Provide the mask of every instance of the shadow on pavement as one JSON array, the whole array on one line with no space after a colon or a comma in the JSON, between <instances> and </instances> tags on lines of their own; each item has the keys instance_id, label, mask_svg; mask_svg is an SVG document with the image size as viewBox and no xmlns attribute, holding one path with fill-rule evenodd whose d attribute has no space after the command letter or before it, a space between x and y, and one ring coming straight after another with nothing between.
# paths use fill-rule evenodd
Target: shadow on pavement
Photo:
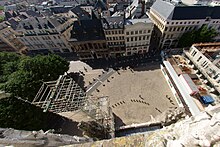
<instances>
[{"instance_id":1,"label":"shadow on pavement","mask_svg":"<svg viewBox=\"0 0 220 147\"><path fill-rule=\"evenodd\" d=\"M122 121L123 120L119 117L114 113L113 113L115 125L115 128L118 128L122 126L127 125Z\"/></svg>"}]
</instances>

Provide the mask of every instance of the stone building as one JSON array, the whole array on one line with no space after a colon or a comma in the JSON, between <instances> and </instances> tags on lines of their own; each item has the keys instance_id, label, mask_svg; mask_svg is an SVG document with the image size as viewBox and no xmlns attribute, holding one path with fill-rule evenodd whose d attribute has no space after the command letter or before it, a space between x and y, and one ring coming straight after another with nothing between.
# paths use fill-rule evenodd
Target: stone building
<instances>
[{"instance_id":1,"label":"stone building","mask_svg":"<svg viewBox=\"0 0 220 147\"><path fill-rule=\"evenodd\" d=\"M71 36L69 40L69 42L72 48L78 55L80 59L89 59L104 58L108 56L108 50L104 34L102 27L101 21L97 19L90 19L86 20L75 21L71 32Z\"/></svg>"},{"instance_id":2,"label":"stone building","mask_svg":"<svg viewBox=\"0 0 220 147\"><path fill-rule=\"evenodd\" d=\"M27 51L27 47L22 43L24 42L22 42L16 38L17 33L6 23L4 22L0 24L0 51L14 52L25 53Z\"/></svg>"},{"instance_id":3,"label":"stone building","mask_svg":"<svg viewBox=\"0 0 220 147\"><path fill-rule=\"evenodd\" d=\"M107 45L109 50L110 56L115 57L117 57L125 55L126 50L125 47L124 29L124 17L122 16L117 16L115 17L109 17L103 18L102 23L102 24L104 31L105 36L107 43Z\"/></svg>"},{"instance_id":4,"label":"stone building","mask_svg":"<svg viewBox=\"0 0 220 147\"><path fill-rule=\"evenodd\" d=\"M131 19L126 21L125 28L125 36L126 54L127 56L135 54L140 54L147 53L149 50L151 35L153 28L153 23L149 20L151 19L145 18L147 19Z\"/></svg>"},{"instance_id":5,"label":"stone building","mask_svg":"<svg viewBox=\"0 0 220 147\"><path fill-rule=\"evenodd\" d=\"M188 50L190 51L185 51L186 56L188 57L190 61L193 66L197 67L197 68L207 80L206 82L209 82L212 88L213 87L219 94L220 92L220 51L220 43L204 43L200 44L195 44Z\"/></svg>"},{"instance_id":6,"label":"stone building","mask_svg":"<svg viewBox=\"0 0 220 147\"><path fill-rule=\"evenodd\" d=\"M17 38L23 42L28 48L29 55L30 54L44 53L46 54L51 52L54 53L72 52L67 40L70 36L70 31L75 18L68 18L64 16L49 16L47 17L29 17L25 19L18 21L9 21L14 30L18 33Z\"/></svg>"},{"instance_id":7,"label":"stone building","mask_svg":"<svg viewBox=\"0 0 220 147\"><path fill-rule=\"evenodd\" d=\"M182 5L181 3L170 1L157 0L151 7L149 12L149 16L155 25L155 30L153 36L154 36L153 41L154 39L156 45L160 45L155 47L164 48L172 48L177 46L179 38L181 37L183 33L196 29L197 29L204 25L215 28L219 33L220 29L220 6L202 6L204 5L198 6L194 6L196 5L190 6ZM219 40L219 36L215 39Z\"/></svg>"}]
</instances>

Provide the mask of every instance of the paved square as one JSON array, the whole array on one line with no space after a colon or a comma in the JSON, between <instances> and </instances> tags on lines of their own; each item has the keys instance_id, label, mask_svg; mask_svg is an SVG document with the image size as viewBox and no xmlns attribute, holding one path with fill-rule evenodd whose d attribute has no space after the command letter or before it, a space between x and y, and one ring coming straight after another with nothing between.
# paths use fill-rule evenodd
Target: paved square
<instances>
[{"instance_id":1,"label":"paved square","mask_svg":"<svg viewBox=\"0 0 220 147\"><path fill-rule=\"evenodd\" d=\"M149 66L144 69L139 69L132 71L130 69L124 70L119 70L119 73L115 73L104 82L98 87L98 91L95 91L91 94L94 96L109 96L110 105L112 109L116 116L116 127L124 125L129 125L135 123L143 123L151 120L151 114L154 118L156 116L170 107L176 107L177 104L167 83L159 67L159 64L155 64L150 66ZM166 97L170 97L170 100Z\"/></svg>"}]
</instances>

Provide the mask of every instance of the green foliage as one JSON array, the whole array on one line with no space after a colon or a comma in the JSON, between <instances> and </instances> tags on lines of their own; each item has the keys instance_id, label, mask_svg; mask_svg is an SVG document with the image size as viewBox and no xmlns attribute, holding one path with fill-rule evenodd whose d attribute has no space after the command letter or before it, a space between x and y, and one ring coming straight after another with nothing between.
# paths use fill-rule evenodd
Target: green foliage
<instances>
[{"instance_id":1,"label":"green foliage","mask_svg":"<svg viewBox=\"0 0 220 147\"><path fill-rule=\"evenodd\" d=\"M4 128L8 128L8 127L17 129L28 130L41 130L39 129L47 130L52 128L50 127L53 122L54 125L55 121L60 121L61 117L53 113L48 112L44 113L40 108L20 100L12 96L11 97L3 98L0 99L0 127Z\"/></svg>"},{"instance_id":2,"label":"green foliage","mask_svg":"<svg viewBox=\"0 0 220 147\"><path fill-rule=\"evenodd\" d=\"M0 6L0 10L4 10L4 6Z\"/></svg>"},{"instance_id":3,"label":"green foliage","mask_svg":"<svg viewBox=\"0 0 220 147\"><path fill-rule=\"evenodd\" d=\"M4 21L4 16L0 16L0 22Z\"/></svg>"},{"instance_id":4,"label":"green foliage","mask_svg":"<svg viewBox=\"0 0 220 147\"><path fill-rule=\"evenodd\" d=\"M211 42L213 41L213 39L217 34L216 30L212 28L209 28L205 25L203 26L197 30L194 30L184 33L180 39L179 38L179 42L178 46L181 47L189 47L194 43Z\"/></svg>"},{"instance_id":5,"label":"green foliage","mask_svg":"<svg viewBox=\"0 0 220 147\"><path fill-rule=\"evenodd\" d=\"M43 81L48 81L55 80L66 71L67 71L69 67L69 63L65 60L59 56L51 54L52 55L45 56L41 56L41 55L33 57L34 58L24 56L20 56L16 54L10 53L0 53L0 74L1 72L0 81L0 89L1 89L12 94L12 95L21 97L30 101L32 101L39 89L42 84Z\"/></svg>"}]
</instances>

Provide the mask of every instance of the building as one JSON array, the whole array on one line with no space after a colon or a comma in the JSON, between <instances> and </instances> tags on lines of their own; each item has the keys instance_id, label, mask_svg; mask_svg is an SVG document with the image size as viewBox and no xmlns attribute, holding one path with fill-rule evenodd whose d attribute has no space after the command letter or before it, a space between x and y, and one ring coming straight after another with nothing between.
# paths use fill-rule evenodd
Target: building
<instances>
[{"instance_id":1,"label":"building","mask_svg":"<svg viewBox=\"0 0 220 147\"><path fill-rule=\"evenodd\" d=\"M72 52L71 48L68 43L67 39L70 37L70 33L74 20L77 20L74 18L70 18L63 16L52 16L48 17L29 17L25 19L19 21L13 20L9 20L10 23L13 28L18 34L17 33L17 38L23 42L28 48L28 53L31 54L44 53L46 54L51 52L54 53Z\"/></svg>"},{"instance_id":2,"label":"building","mask_svg":"<svg viewBox=\"0 0 220 147\"><path fill-rule=\"evenodd\" d=\"M105 38L102 26L101 21L97 19L89 19L87 20L83 20L75 21L71 32L71 36L69 40L69 42L72 48L78 55L80 59L90 59L103 58L108 57L109 52L107 47Z\"/></svg>"},{"instance_id":3,"label":"building","mask_svg":"<svg viewBox=\"0 0 220 147\"><path fill-rule=\"evenodd\" d=\"M109 50L110 56L115 57L117 57L125 55L126 51L125 46L124 23L124 17L122 16L117 16L115 17L109 17L103 18L102 23L102 24L104 31L105 36L107 43L108 48Z\"/></svg>"},{"instance_id":4,"label":"building","mask_svg":"<svg viewBox=\"0 0 220 147\"><path fill-rule=\"evenodd\" d=\"M154 25L153 24L150 20L151 19L145 18L147 19L132 19L126 20L125 27L125 36L126 54L127 56L135 54L140 54L147 53L149 50L151 35L153 28Z\"/></svg>"},{"instance_id":5,"label":"building","mask_svg":"<svg viewBox=\"0 0 220 147\"><path fill-rule=\"evenodd\" d=\"M190 63L198 69L205 78L207 81L205 82L209 83L210 87L214 88L220 95L220 43L204 43L202 44L194 44L190 49L185 51L185 55L187 56L190 61Z\"/></svg>"},{"instance_id":6,"label":"building","mask_svg":"<svg viewBox=\"0 0 220 147\"><path fill-rule=\"evenodd\" d=\"M161 69L164 76L179 106L180 107L184 107L187 115L197 115L199 114L201 110L200 111L199 107L201 104L198 106L195 100L197 100L191 95L191 91L187 90L190 89L192 88L190 87L197 87L190 77L188 76L192 74L192 73L184 69L186 68L188 69L187 65L184 65L184 68L182 68L179 66L179 62L174 58L169 58L165 60L164 60L162 65L161 63ZM184 74L187 78L187 80L184 80L184 78L181 78ZM185 84L186 83L187 83L189 84Z\"/></svg>"},{"instance_id":7,"label":"building","mask_svg":"<svg viewBox=\"0 0 220 147\"><path fill-rule=\"evenodd\" d=\"M153 36L154 36L153 40L155 41L155 49L156 47L163 48L172 48L177 46L179 38L181 37L183 33L196 29L197 29L204 25L215 28L219 33L220 29L220 6L194 6L196 5L190 6L182 5L181 3L170 1L157 0L152 6L148 14L151 19L155 25L155 30ZM219 40L219 36L215 38L217 39L215 40Z\"/></svg>"},{"instance_id":8,"label":"building","mask_svg":"<svg viewBox=\"0 0 220 147\"><path fill-rule=\"evenodd\" d=\"M24 42L22 42L16 38L17 33L9 26L9 24L3 22L3 23L0 24L0 51L14 52L25 53L27 51L27 47L22 43Z\"/></svg>"}]
</instances>

